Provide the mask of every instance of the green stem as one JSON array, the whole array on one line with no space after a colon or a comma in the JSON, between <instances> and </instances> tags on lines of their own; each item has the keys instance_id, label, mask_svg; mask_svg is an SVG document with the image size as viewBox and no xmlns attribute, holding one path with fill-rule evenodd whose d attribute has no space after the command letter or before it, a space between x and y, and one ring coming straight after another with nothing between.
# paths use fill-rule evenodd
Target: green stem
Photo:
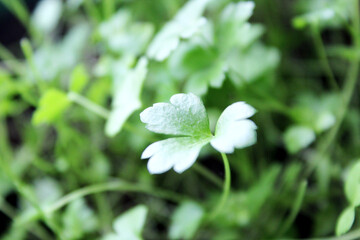
<instances>
[{"instance_id":1,"label":"green stem","mask_svg":"<svg viewBox=\"0 0 360 240\"><path fill-rule=\"evenodd\" d=\"M335 124L323 140L319 144L318 148L318 152L320 156L320 158L316 158L321 160L321 156L322 156L328 152L331 146L335 139L344 119L350 104L356 85L358 79L359 65L359 57L356 57L350 65L343 89L341 93L342 99L342 106L339 111L337 118L337 120ZM353 22L354 27L353 36L353 41L358 51L360 48L360 27L359 8L359 4L358 0L354 1ZM320 161L314 161L314 164L311 165L307 171L305 176L309 176L318 165Z\"/></svg>"},{"instance_id":2,"label":"green stem","mask_svg":"<svg viewBox=\"0 0 360 240\"><path fill-rule=\"evenodd\" d=\"M316 238L298 239L282 239L285 240L356 240L360 239L360 230L357 230L350 232L344 235L336 237L330 237Z\"/></svg>"},{"instance_id":3,"label":"green stem","mask_svg":"<svg viewBox=\"0 0 360 240\"><path fill-rule=\"evenodd\" d=\"M305 180L303 181L302 181L299 188L298 193L292 207L291 211L289 215L285 221L282 225L282 227L279 233L280 236L284 234L289 229L291 225L294 221L299 212L304 199L307 187L307 181Z\"/></svg>"},{"instance_id":4,"label":"green stem","mask_svg":"<svg viewBox=\"0 0 360 240\"><path fill-rule=\"evenodd\" d=\"M44 220L45 224L56 234L59 239L63 239L60 229L57 225L56 222L48 216L37 202L38 201L34 198L32 193L29 187L24 184L12 170L12 169L8 162L5 160L0 156L0 166L3 171L11 181L14 185L16 189L22 197L28 201L34 208L39 216L40 217Z\"/></svg>"},{"instance_id":5,"label":"green stem","mask_svg":"<svg viewBox=\"0 0 360 240\"><path fill-rule=\"evenodd\" d=\"M221 153L222 159L223 159L225 174L225 179L223 185L223 192L220 200L218 204L214 210L209 217L209 221L210 221L216 218L223 208L227 201L229 196L231 183L231 175L229 162L227 157L225 153Z\"/></svg>"},{"instance_id":6,"label":"green stem","mask_svg":"<svg viewBox=\"0 0 360 240\"><path fill-rule=\"evenodd\" d=\"M73 92L69 92L68 94L68 98L72 101L87 109L101 117L105 119L106 119L109 117L110 113L108 110L89 100L89 99L82 96L77 93Z\"/></svg>"},{"instance_id":7,"label":"green stem","mask_svg":"<svg viewBox=\"0 0 360 240\"><path fill-rule=\"evenodd\" d=\"M110 111L103 107L91 101L87 98L82 96L77 93L73 92L69 92L68 94L68 98L72 101L87 109L92 112L105 119L105 120L108 119L109 115L110 115ZM150 142L158 141L159 139L145 135L135 127L130 124L126 122L125 122L122 127L128 131L142 137Z\"/></svg>"},{"instance_id":8,"label":"green stem","mask_svg":"<svg viewBox=\"0 0 360 240\"><path fill-rule=\"evenodd\" d=\"M312 31L314 39L314 42L324 69L329 81L330 86L334 89L334 90L339 91L339 87L336 81L333 73L328 60L325 49L319 30L317 26L312 26Z\"/></svg>"},{"instance_id":9,"label":"green stem","mask_svg":"<svg viewBox=\"0 0 360 240\"><path fill-rule=\"evenodd\" d=\"M60 209L71 202L77 199L93 194L109 191L134 192L145 193L161 198L167 199L176 202L182 201L187 198L172 192L145 187L141 185L133 184L122 181L113 181L115 182L110 182L92 185L76 190L73 192L66 195L60 199L50 206L46 207L43 211L47 214L51 214ZM31 212L33 213L22 217L17 223L22 225L28 222L37 220L40 216L38 212Z\"/></svg>"},{"instance_id":10,"label":"green stem","mask_svg":"<svg viewBox=\"0 0 360 240\"><path fill-rule=\"evenodd\" d=\"M205 177L210 181L220 188L224 187L223 186L222 180L217 176L213 173L203 166L201 164L197 163L198 164L193 165L193 169L200 174Z\"/></svg>"}]
</instances>

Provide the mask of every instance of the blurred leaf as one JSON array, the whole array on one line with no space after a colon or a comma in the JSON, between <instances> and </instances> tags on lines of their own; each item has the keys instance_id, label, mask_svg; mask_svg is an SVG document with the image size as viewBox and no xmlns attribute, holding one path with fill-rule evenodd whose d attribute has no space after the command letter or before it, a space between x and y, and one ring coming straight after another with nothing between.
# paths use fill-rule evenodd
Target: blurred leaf
<instances>
[{"instance_id":1,"label":"blurred leaf","mask_svg":"<svg viewBox=\"0 0 360 240\"><path fill-rule=\"evenodd\" d=\"M267 73L275 68L278 64L280 60L280 56L278 51L276 49L267 47L259 43L252 45L249 49L242 51L237 50L231 52L228 60L229 70L230 79L234 82L235 85L239 86L243 85L243 82L250 82L255 80L263 76ZM261 64L258 63L261 62Z\"/></svg>"},{"instance_id":2,"label":"blurred leaf","mask_svg":"<svg viewBox=\"0 0 360 240\"><path fill-rule=\"evenodd\" d=\"M219 48L221 52L227 52L232 49L237 42L238 38L234 36L238 36L240 31L242 30L242 25L252 16L253 10L255 6L254 2L250 1L242 1L237 3L231 3L226 6L222 12L219 21L219 29L216 35L218 39L217 43L216 43Z\"/></svg>"},{"instance_id":3,"label":"blurred leaf","mask_svg":"<svg viewBox=\"0 0 360 240\"><path fill-rule=\"evenodd\" d=\"M338 219L336 227L336 235L341 235L349 231L351 228L353 224L355 217L355 209L352 207L348 207L343 211Z\"/></svg>"},{"instance_id":4,"label":"blurred leaf","mask_svg":"<svg viewBox=\"0 0 360 240\"><path fill-rule=\"evenodd\" d=\"M65 212L62 217L63 229L63 233L66 239L79 239L84 238L85 234L90 233L96 231L98 221L92 209L89 208L84 200L85 199L78 199L70 203L70 205L66 208Z\"/></svg>"},{"instance_id":5,"label":"blurred leaf","mask_svg":"<svg viewBox=\"0 0 360 240\"><path fill-rule=\"evenodd\" d=\"M62 1L60 0L41 0L37 5L32 17L32 23L35 28L36 29L43 34L47 34L53 31L57 25L60 19L62 11Z\"/></svg>"},{"instance_id":6,"label":"blurred leaf","mask_svg":"<svg viewBox=\"0 0 360 240\"><path fill-rule=\"evenodd\" d=\"M295 125L290 127L285 131L284 138L285 145L288 151L293 154L305 148L311 144L315 139L316 138L315 134L312 129L302 126Z\"/></svg>"},{"instance_id":7,"label":"blurred leaf","mask_svg":"<svg viewBox=\"0 0 360 240\"><path fill-rule=\"evenodd\" d=\"M57 77L64 76L68 77L68 73L73 69L82 54L87 42L89 39L89 26L83 22L72 27L66 34L62 40L56 43L47 42L43 44L35 51L34 56L34 62L39 74L43 80L49 81L53 80Z\"/></svg>"},{"instance_id":8,"label":"blurred leaf","mask_svg":"<svg viewBox=\"0 0 360 240\"><path fill-rule=\"evenodd\" d=\"M138 205L122 214L114 220L113 226L117 236L116 240L139 240L143 239L141 235L141 233L145 223L147 214L148 213L148 209L146 206L142 205Z\"/></svg>"},{"instance_id":9,"label":"blurred leaf","mask_svg":"<svg viewBox=\"0 0 360 240\"><path fill-rule=\"evenodd\" d=\"M350 16L350 12L352 1L334 0L313 0L311 1L301 0L296 3L301 9L302 14L298 16L293 19L293 26L298 29L301 29L309 25L317 27L335 27L343 25Z\"/></svg>"},{"instance_id":10,"label":"blurred leaf","mask_svg":"<svg viewBox=\"0 0 360 240\"><path fill-rule=\"evenodd\" d=\"M43 178L35 180L34 185L35 189L35 193L39 202L43 208L44 207L52 203L59 199L62 195L62 191L60 186L58 182L51 178Z\"/></svg>"},{"instance_id":11,"label":"blurred leaf","mask_svg":"<svg viewBox=\"0 0 360 240\"><path fill-rule=\"evenodd\" d=\"M137 65L134 69L127 72L125 76L116 76L119 77L124 77L124 79L115 79L120 82L116 88L112 105L114 105L105 127L105 131L108 136L115 136L121 129L123 125L128 118L133 112L141 107L141 102L140 97L141 91L147 72L147 59L144 57L138 61Z\"/></svg>"},{"instance_id":12,"label":"blurred leaf","mask_svg":"<svg viewBox=\"0 0 360 240\"><path fill-rule=\"evenodd\" d=\"M34 112L32 120L33 124L37 125L43 123L53 123L58 119L60 118L63 113L71 103L69 99L67 97L66 93L63 92L59 90L53 89L48 89L41 98L39 104L39 105L35 112Z\"/></svg>"},{"instance_id":13,"label":"blurred leaf","mask_svg":"<svg viewBox=\"0 0 360 240\"><path fill-rule=\"evenodd\" d=\"M140 54L144 51L145 47L148 43L153 34L154 30L153 25L149 23L144 23L132 22L131 16L131 12L125 10L121 10L113 16L107 21L100 24L99 30L100 34L106 41L111 50L115 52L119 52L125 54L132 54L136 55Z\"/></svg>"},{"instance_id":14,"label":"blurred leaf","mask_svg":"<svg viewBox=\"0 0 360 240\"><path fill-rule=\"evenodd\" d=\"M173 50L177 48L180 41L180 38L187 39L189 38L198 31L198 29L206 23L206 18L201 17L204 10L209 0L191 0L186 3L178 12L172 21L166 23L164 27L158 32L154 39L151 43L148 49L147 54L149 57L158 61L162 61L168 57Z\"/></svg>"},{"instance_id":15,"label":"blurred leaf","mask_svg":"<svg viewBox=\"0 0 360 240\"><path fill-rule=\"evenodd\" d=\"M70 80L70 85L69 90L75 92L80 93L84 88L88 82L89 80L89 76L85 67L83 64L80 64L76 66L71 75Z\"/></svg>"},{"instance_id":16,"label":"blurred leaf","mask_svg":"<svg viewBox=\"0 0 360 240\"><path fill-rule=\"evenodd\" d=\"M204 210L201 205L194 202L184 202L179 205L176 209L172 216L171 221L169 232L169 239L192 239L200 225L202 220L204 216Z\"/></svg>"},{"instance_id":17,"label":"blurred leaf","mask_svg":"<svg viewBox=\"0 0 360 240\"><path fill-rule=\"evenodd\" d=\"M345 193L347 198L351 205L351 206L356 207L360 205L360 161L357 161L350 169L346 178L345 185Z\"/></svg>"}]
</instances>

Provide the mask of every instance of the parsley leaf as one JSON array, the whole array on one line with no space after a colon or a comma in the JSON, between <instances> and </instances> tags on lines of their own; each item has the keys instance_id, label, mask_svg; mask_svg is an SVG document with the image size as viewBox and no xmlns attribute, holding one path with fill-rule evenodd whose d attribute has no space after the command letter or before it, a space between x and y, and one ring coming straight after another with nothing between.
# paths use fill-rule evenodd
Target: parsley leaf
<instances>
[{"instance_id":1,"label":"parsley leaf","mask_svg":"<svg viewBox=\"0 0 360 240\"><path fill-rule=\"evenodd\" d=\"M141 157L143 159L150 158L148 162L148 169L150 173L155 174L163 173L173 168L176 172L181 173L190 167L196 160L202 147L209 143L217 150L224 153L232 153L235 148L243 148L251 145L256 142L256 126L251 120L245 119L255 114L255 109L243 102L238 102L231 105L223 112L218 121L216 129L215 136L213 136L210 130L208 117L204 106L200 98L191 93L187 94L182 93L172 96L169 103L157 103L146 109L139 115L142 122L146 123L146 127L151 131L158 133L175 135L175 137L156 142L148 146L144 151Z\"/></svg>"}]
</instances>

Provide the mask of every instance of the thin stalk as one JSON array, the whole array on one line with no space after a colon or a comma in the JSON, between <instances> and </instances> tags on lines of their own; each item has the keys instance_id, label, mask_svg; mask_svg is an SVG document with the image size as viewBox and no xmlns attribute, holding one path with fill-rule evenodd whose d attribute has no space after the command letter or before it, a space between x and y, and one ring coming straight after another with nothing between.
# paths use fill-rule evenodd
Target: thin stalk
<instances>
[{"instance_id":1,"label":"thin stalk","mask_svg":"<svg viewBox=\"0 0 360 240\"><path fill-rule=\"evenodd\" d=\"M34 208L35 209L37 214L42 218L47 226L56 234L59 239L63 239L60 229L57 225L44 211L37 202L37 200L33 198L32 193L31 193L29 188L14 174L11 168L11 167L6 160L4 160L0 155L0 164L1 168L14 185L16 189L22 197L28 201Z\"/></svg>"},{"instance_id":2,"label":"thin stalk","mask_svg":"<svg viewBox=\"0 0 360 240\"><path fill-rule=\"evenodd\" d=\"M105 119L106 119L109 117L110 113L108 110L84 97L74 92L69 92L67 96L72 101L87 109L101 117Z\"/></svg>"},{"instance_id":3,"label":"thin stalk","mask_svg":"<svg viewBox=\"0 0 360 240\"><path fill-rule=\"evenodd\" d=\"M210 221L216 218L223 208L227 201L229 196L231 184L231 175L229 162L227 157L225 153L221 153L222 159L223 159L225 174L225 179L223 185L223 192L220 200L218 204L214 210L209 217L209 221Z\"/></svg>"},{"instance_id":4,"label":"thin stalk","mask_svg":"<svg viewBox=\"0 0 360 240\"><path fill-rule=\"evenodd\" d=\"M292 207L291 211L289 215L282 226L281 231L280 229L279 234L280 236L284 234L289 229L291 225L294 221L299 212L304 199L307 187L307 181L305 180L301 182L297 195Z\"/></svg>"},{"instance_id":5,"label":"thin stalk","mask_svg":"<svg viewBox=\"0 0 360 240\"><path fill-rule=\"evenodd\" d=\"M106 200L105 196L101 194L95 194L94 197L99 213L99 217L101 226L104 231L106 232L111 231L111 224L113 217L112 211L110 207L110 206Z\"/></svg>"},{"instance_id":6,"label":"thin stalk","mask_svg":"<svg viewBox=\"0 0 360 240\"><path fill-rule=\"evenodd\" d=\"M342 99L342 106L339 111L337 118L337 120L335 124L323 140L319 143L318 150L320 156L322 156L327 152L328 152L331 146L335 139L344 119L350 104L356 85L358 79L359 67L359 57L356 57L350 65L343 89L341 93ZM353 23L354 27L353 36L353 41L358 51L360 48L360 25L359 8L359 4L358 0L354 1L353 14ZM309 176L318 165L320 163L317 161L309 167L306 173L306 176Z\"/></svg>"},{"instance_id":7,"label":"thin stalk","mask_svg":"<svg viewBox=\"0 0 360 240\"><path fill-rule=\"evenodd\" d=\"M106 121L110 115L110 111L103 107L91 101L87 98L80 95L74 92L69 92L68 94L68 98L72 101L87 109L92 112L105 119ZM145 135L137 129L137 128L126 122L125 122L122 127L128 131L142 137L150 142L156 141L160 140L159 139Z\"/></svg>"},{"instance_id":8,"label":"thin stalk","mask_svg":"<svg viewBox=\"0 0 360 240\"><path fill-rule=\"evenodd\" d=\"M60 209L71 202L77 199L93 194L109 191L132 192L145 193L153 196L170 200L176 202L182 201L187 198L173 192L145 187L141 185L135 184L130 183L122 181L113 181L115 182L110 182L92 185L74 191L68 194L61 198L50 206L46 207L43 211L47 214L51 214ZM33 212L30 214L25 216L21 219L19 219L18 224L25 224L30 221L36 221L40 216L38 212Z\"/></svg>"},{"instance_id":9,"label":"thin stalk","mask_svg":"<svg viewBox=\"0 0 360 240\"><path fill-rule=\"evenodd\" d=\"M314 238L300 239L303 240L356 240L360 239L360 230L357 230L350 232L344 235L335 237L328 237L318 238ZM279 239L282 240L301 240L299 239L290 239L286 238L288 239Z\"/></svg>"},{"instance_id":10,"label":"thin stalk","mask_svg":"<svg viewBox=\"0 0 360 240\"><path fill-rule=\"evenodd\" d=\"M317 51L328 79L330 85L333 90L339 91L339 87L336 81L332 70L329 63L326 53L324 45L322 40L321 35L317 26L312 26L311 31L312 29L312 34L314 38L314 42Z\"/></svg>"}]
</instances>

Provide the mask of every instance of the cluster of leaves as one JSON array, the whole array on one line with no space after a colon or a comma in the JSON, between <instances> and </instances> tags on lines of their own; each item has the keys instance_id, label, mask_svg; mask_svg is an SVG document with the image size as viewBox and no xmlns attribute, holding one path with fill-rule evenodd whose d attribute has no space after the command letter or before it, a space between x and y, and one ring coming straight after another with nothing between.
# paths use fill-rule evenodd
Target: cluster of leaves
<instances>
[{"instance_id":1,"label":"cluster of leaves","mask_svg":"<svg viewBox=\"0 0 360 240\"><path fill-rule=\"evenodd\" d=\"M312 237L326 237L343 234L360 226L356 219L360 188L358 159L360 154L360 111L357 94L360 56L360 25L358 0L235 1L229 0L159 0L155 1L85 0L40 0L33 11L29 10L30 0L0 0L0 10L13 14L26 29L24 38L0 47L0 214L7 224L1 234L2 239L165 239L272 239ZM232 185L225 203L218 208L224 172L219 152L229 154ZM357 239L360 235L355 231L345 239ZM345 193L340 189L345 181ZM225 165L226 180L229 175Z\"/></svg>"}]
</instances>

